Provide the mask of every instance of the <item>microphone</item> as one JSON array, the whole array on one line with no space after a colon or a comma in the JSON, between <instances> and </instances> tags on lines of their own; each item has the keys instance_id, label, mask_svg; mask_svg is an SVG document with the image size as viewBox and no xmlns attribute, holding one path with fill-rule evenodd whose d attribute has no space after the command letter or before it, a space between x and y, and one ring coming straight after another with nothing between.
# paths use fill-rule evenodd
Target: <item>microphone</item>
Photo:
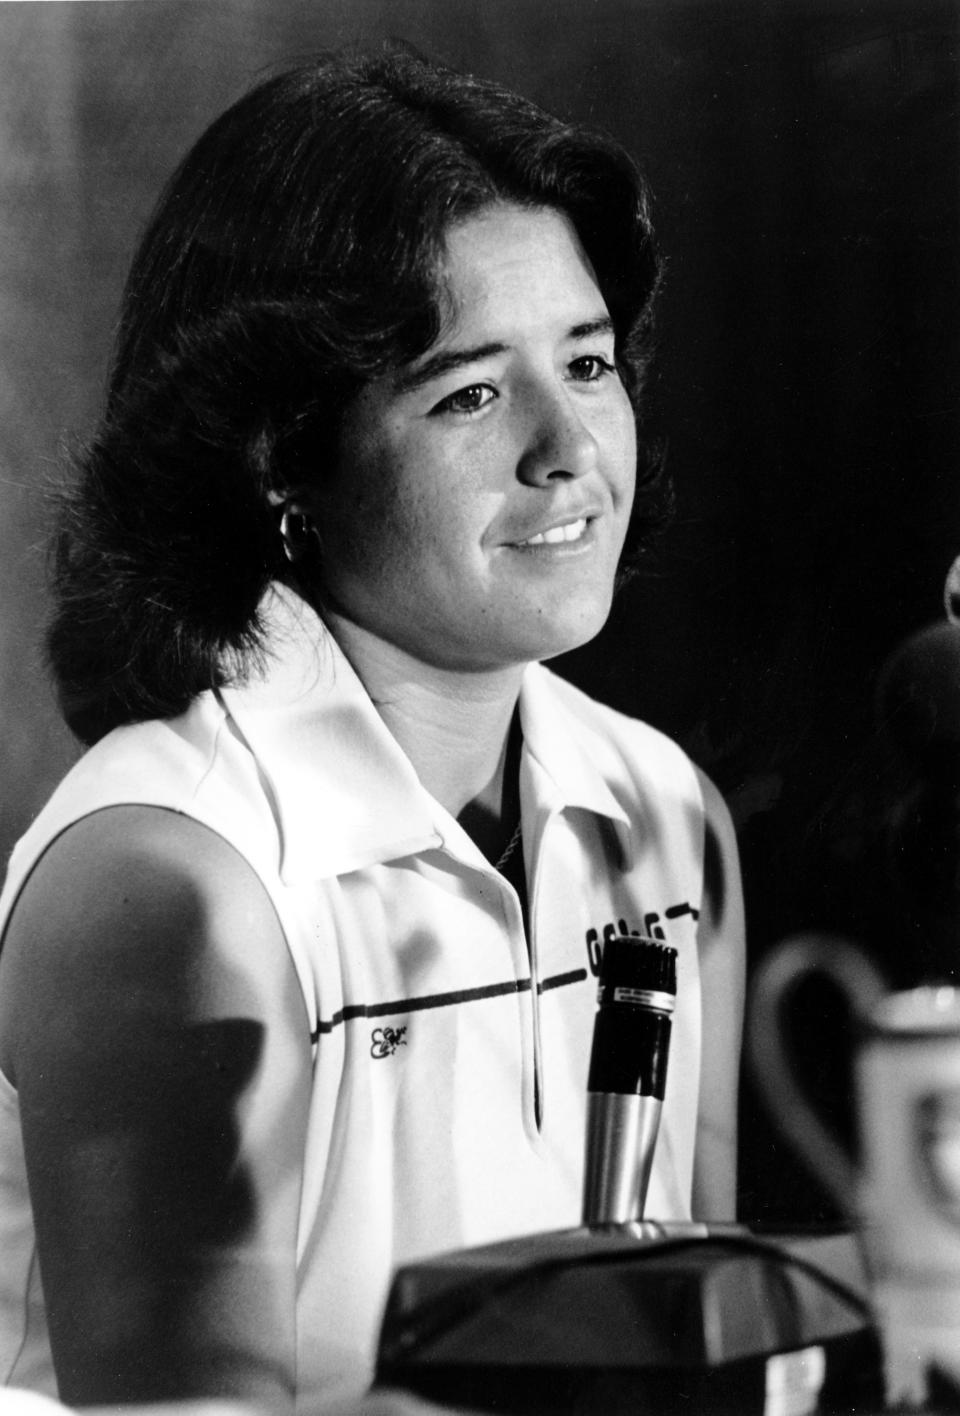
<instances>
[{"instance_id":1,"label":"microphone","mask_svg":"<svg viewBox=\"0 0 960 1416\"><path fill-rule=\"evenodd\" d=\"M960 555L953 560L946 577L944 588L944 607L947 619L952 623L960 623Z\"/></svg>"},{"instance_id":2,"label":"microphone","mask_svg":"<svg viewBox=\"0 0 960 1416\"><path fill-rule=\"evenodd\" d=\"M955 777L960 757L960 622L949 620L930 625L911 636L889 659L881 672L877 693L877 710L881 727L886 730L906 761L922 776L935 779L945 773Z\"/></svg>"},{"instance_id":3,"label":"microphone","mask_svg":"<svg viewBox=\"0 0 960 1416\"><path fill-rule=\"evenodd\" d=\"M948 621L931 625L910 637L887 661L877 687L877 712L881 729L896 748L905 772L906 793L889 813L886 831L887 865L909 941L902 953L918 979L956 983L960 953L960 624Z\"/></svg>"},{"instance_id":4,"label":"microphone","mask_svg":"<svg viewBox=\"0 0 960 1416\"><path fill-rule=\"evenodd\" d=\"M598 1002L589 1068L586 1143L582 1220L585 1226L623 1223L642 1219L654 1154L665 1087L672 1017L676 992L676 950L647 938L623 935L605 941L600 964Z\"/></svg>"}]
</instances>

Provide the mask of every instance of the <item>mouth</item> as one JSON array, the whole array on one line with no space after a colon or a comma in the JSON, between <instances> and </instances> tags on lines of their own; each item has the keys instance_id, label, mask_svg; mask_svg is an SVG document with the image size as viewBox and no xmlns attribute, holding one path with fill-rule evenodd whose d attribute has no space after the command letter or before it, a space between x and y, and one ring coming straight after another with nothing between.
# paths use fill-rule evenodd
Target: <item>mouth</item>
<instances>
[{"instance_id":1,"label":"mouth","mask_svg":"<svg viewBox=\"0 0 960 1416\"><path fill-rule=\"evenodd\" d=\"M530 537L513 543L518 548L574 543L582 539L586 533L592 519L588 517L581 517L567 523L549 528Z\"/></svg>"}]
</instances>

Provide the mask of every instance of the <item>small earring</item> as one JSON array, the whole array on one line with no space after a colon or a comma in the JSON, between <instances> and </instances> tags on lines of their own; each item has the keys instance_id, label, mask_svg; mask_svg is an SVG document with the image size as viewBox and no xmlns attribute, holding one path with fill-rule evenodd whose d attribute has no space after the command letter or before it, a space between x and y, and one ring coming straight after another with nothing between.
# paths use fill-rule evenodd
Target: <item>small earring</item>
<instances>
[{"instance_id":1,"label":"small earring","mask_svg":"<svg viewBox=\"0 0 960 1416\"><path fill-rule=\"evenodd\" d=\"M308 550L311 539L319 540L318 533L309 516L304 512L288 506L283 512L280 523L280 533L285 555L289 562L294 563L302 559Z\"/></svg>"}]
</instances>

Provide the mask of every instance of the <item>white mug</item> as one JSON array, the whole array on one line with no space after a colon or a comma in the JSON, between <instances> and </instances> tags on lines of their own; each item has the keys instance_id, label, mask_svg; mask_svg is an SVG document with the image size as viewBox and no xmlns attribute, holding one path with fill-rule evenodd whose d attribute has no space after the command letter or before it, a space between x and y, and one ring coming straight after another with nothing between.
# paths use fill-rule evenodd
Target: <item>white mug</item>
<instances>
[{"instance_id":1,"label":"white mug","mask_svg":"<svg viewBox=\"0 0 960 1416\"><path fill-rule=\"evenodd\" d=\"M929 1373L934 1368L960 1386L960 989L929 986L889 993L881 976L860 950L843 940L809 934L788 940L758 966L752 983L748 1043L754 1075L775 1120L862 1233L874 1309L883 1344L887 1403L921 1404L927 1399ZM855 1076L860 1153L859 1168L817 1117L797 1081L787 1049L787 1008L798 984L812 974L827 975L846 996L858 1025Z\"/></svg>"}]
</instances>

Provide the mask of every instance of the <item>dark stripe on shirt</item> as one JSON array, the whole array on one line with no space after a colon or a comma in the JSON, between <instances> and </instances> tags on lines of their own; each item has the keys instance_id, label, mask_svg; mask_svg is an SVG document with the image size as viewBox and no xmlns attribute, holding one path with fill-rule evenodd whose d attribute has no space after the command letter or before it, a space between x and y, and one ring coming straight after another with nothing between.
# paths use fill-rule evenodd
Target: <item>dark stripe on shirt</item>
<instances>
[{"instance_id":1,"label":"dark stripe on shirt","mask_svg":"<svg viewBox=\"0 0 960 1416\"><path fill-rule=\"evenodd\" d=\"M333 1014L329 1020L320 1020L317 1027L311 1034L311 1043L316 1042L321 1035L331 1033L337 1026L358 1018L374 1018L460 1004L529 991L531 987L531 978L521 980L369 1005L349 1005ZM587 978L587 969L578 969L543 980L539 986L540 993L581 982Z\"/></svg>"}]
</instances>

